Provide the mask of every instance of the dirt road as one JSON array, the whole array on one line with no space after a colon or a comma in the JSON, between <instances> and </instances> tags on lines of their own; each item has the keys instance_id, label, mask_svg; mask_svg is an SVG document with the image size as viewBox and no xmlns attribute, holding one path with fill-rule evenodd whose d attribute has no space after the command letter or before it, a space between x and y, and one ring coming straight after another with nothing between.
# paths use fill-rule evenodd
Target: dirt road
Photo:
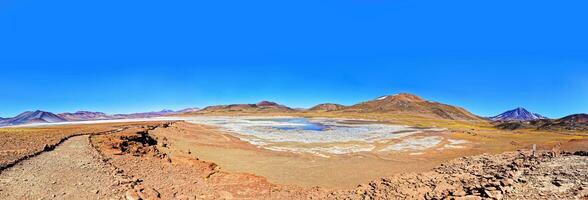
<instances>
[{"instance_id":1,"label":"dirt road","mask_svg":"<svg viewBox=\"0 0 588 200\"><path fill-rule=\"evenodd\" d=\"M127 186L120 185L121 177L113 176L113 169L107 164L101 161L98 155L90 145L88 139L89 135L71 137L52 151L42 153L42 154L19 163L13 167L0 172L0 196L4 199L111 199L109 198L117 199L121 198L125 191Z\"/></svg>"}]
</instances>

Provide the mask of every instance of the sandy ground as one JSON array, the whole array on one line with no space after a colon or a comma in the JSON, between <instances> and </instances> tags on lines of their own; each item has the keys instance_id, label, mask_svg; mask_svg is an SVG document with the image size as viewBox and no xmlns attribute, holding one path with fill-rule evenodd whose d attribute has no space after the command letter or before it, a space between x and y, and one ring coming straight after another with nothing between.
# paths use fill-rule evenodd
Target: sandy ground
<instances>
[{"instance_id":1,"label":"sandy ground","mask_svg":"<svg viewBox=\"0 0 588 200\"><path fill-rule=\"evenodd\" d=\"M255 146L241 140L231 134L210 126L180 122L166 129L160 129L150 132L154 136L160 139L165 138L169 147L163 150L173 157L186 157L214 162L220 166L222 170L229 172L249 173L263 176L273 183L289 185L296 185L309 187L318 186L326 188L349 189L354 187L361 183L376 179L383 176L389 176L406 172L421 172L429 170L445 161L465 155L472 155L474 144L459 144L461 148L446 148L451 142L449 133L426 133L416 134L410 137L422 138L437 137L443 139L431 148L417 151L410 151L382 152L378 151L348 154L332 154L326 157L309 153L297 153L273 151ZM381 148L387 147L389 143L402 144L398 139L393 141L382 141Z\"/></svg>"},{"instance_id":2,"label":"sandy ground","mask_svg":"<svg viewBox=\"0 0 588 200\"><path fill-rule=\"evenodd\" d=\"M115 125L102 125L98 126L90 125L84 125L80 126L74 126L27 128L0 128L0 169L2 169L17 162L21 159L25 158L29 156L33 156L37 153L41 152L46 149L50 149L65 139L72 136L85 134L106 132L118 129Z\"/></svg>"},{"instance_id":3,"label":"sandy ground","mask_svg":"<svg viewBox=\"0 0 588 200\"><path fill-rule=\"evenodd\" d=\"M120 198L125 189L115 184L118 179L110 174L109 166L101 161L94 149L90 147L88 140L88 136L77 136L69 139L60 145L54 150L24 161L19 163L15 166L1 172L0 177L0 196L4 199L97 199Z\"/></svg>"}]
</instances>

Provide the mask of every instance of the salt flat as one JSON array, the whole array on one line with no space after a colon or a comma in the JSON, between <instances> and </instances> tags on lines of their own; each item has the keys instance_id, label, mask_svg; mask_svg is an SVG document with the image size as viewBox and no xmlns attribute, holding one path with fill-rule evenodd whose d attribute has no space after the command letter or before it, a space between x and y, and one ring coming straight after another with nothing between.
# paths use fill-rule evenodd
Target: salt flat
<instances>
[{"instance_id":1,"label":"salt flat","mask_svg":"<svg viewBox=\"0 0 588 200\"><path fill-rule=\"evenodd\" d=\"M324 154L342 154L372 151L377 148L378 144L399 141L406 143L410 143L414 140L411 136L419 133L430 132L443 131L443 129L426 129L400 125L379 124L371 121L359 122L355 119L352 124L350 120L344 119L316 118L276 117L210 117L193 117L185 118L184 120L191 123L217 126L247 142L270 150L311 153L322 156L327 156ZM444 138L423 136L419 138L427 140L418 144L419 148L411 148L414 150L423 150L435 146ZM384 151L403 150L405 148L389 148ZM432 142L425 142L430 140L435 140Z\"/></svg>"}]
</instances>

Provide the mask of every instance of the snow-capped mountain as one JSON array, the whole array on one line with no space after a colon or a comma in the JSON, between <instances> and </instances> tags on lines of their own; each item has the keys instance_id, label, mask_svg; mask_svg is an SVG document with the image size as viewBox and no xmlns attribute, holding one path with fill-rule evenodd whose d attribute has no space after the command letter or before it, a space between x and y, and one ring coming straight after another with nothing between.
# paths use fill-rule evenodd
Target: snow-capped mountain
<instances>
[{"instance_id":1,"label":"snow-capped mountain","mask_svg":"<svg viewBox=\"0 0 588 200\"><path fill-rule=\"evenodd\" d=\"M547 119L547 118L539 114L533 113L523 108L520 107L515 109L507 111L499 115L492 117L488 118L494 121L528 121L540 119Z\"/></svg>"}]
</instances>

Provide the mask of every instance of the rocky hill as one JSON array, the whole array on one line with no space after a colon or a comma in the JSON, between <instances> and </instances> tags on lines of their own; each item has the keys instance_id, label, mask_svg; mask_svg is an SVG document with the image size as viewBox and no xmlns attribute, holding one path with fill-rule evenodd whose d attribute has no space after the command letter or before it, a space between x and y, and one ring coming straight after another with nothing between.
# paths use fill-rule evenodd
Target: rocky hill
<instances>
[{"instance_id":1,"label":"rocky hill","mask_svg":"<svg viewBox=\"0 0 588 200\"><path fill-rule=\"evenodd\" d=\"M209 106L197 112L200 113L228 113L232 112L237 113L235 112L252 113L258 113L281 112L291 112L296 111L291 108L274 102L266 101L262 101L256 104L235 104L227 105Z\"/></svg>"},{"instance_id":2,"label":"rocky hill","mask_svg":"<svg viewBox=\"0 0 588 200\"><path fill-rule=\"evenodd\" d=\"M6 119L0 121L0 126L6 126L23 124L40 123L49 123L62 122L67 121L67 120L59 116L52 113L38 110L36 111L28 111L20 114L15 117Z\"/></svg>"},{"instance_id":3,"label":"rocky hill","mask_svg":"<svg viewBox=\"0 0 588 200\"><path fill-rule=\"evenodd\" d=\"M373 100L357 104L343 109L342 111L347 112L370 113L381 113L404 114L420 116L454 120L480 120L479 117L462 108L445 104L425 100L413 94L402 93L394 95L383 96Z\"/></svg>"},{"instance_id":4,"label":"rocky hill","mask_svg":"<svg viewBox=\"0 0 588 200\"><path fill-rule=\"evenodd\" d=\"M313 107L307 110L310 111L320 111L324 112L335 111L341 110L346 108L346 106L338 104L328 103L324 103L326 104L320 104Z\"/></svg>"},{"instance_id":5,"label":"rocky hill","mask_svg":"<svg viewBox=\"0 0 588 200\"><path fill-rule=\"evenodd\" d=\"M489 118L490 120L495 121L527 121L543 119L547 119L547 118L539 114L533 113L523 108L520 107L515 109L507 111L499 115L492 117Z\"/></svg>"}]
</instances>

